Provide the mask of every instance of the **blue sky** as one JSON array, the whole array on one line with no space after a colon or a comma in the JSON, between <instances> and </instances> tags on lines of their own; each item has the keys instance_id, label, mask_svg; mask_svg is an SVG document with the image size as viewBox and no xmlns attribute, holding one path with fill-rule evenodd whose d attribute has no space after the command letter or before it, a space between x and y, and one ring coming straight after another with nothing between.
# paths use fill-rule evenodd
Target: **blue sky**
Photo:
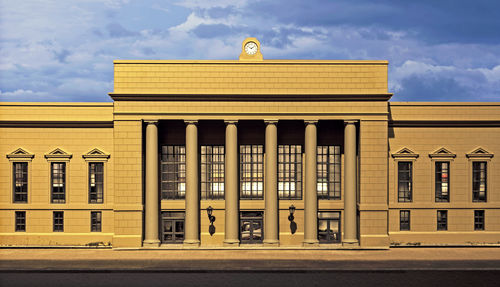
<instances>
[{"instance_id":1,"label":"blue sky","mask_svg":"<svg viewBox=\"0 0 500 287\"><path fill-rule=\"evenodd\" d=\"M341 0L337 1L301 0L250 1L244 0L189 0L183 1L135 0L92 0L70 1L0 0L0 101L112 101L107 94L113 90L113 59L238 59L242 40L251 36L260 39L264 59L381 59L389 61L389 92L394 93L393 101L500 101L500 1L494 0L445 0L397 1Z\"/></svg>"}]
</instances>

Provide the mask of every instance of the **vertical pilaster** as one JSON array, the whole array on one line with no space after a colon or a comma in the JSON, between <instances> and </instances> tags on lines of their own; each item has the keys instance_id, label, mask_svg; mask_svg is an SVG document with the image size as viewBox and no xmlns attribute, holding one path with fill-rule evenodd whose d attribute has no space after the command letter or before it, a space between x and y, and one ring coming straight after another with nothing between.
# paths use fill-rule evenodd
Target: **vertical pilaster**
<instances>
[{"instance_id":1,"label":"vertical pilaster","mask_svg":"<svg viewBox=\"0 0 500 287\"><path fill-rule=\"evenodd\" d=\"M225 121L226 125L225 152L226 150L225 161L225 236L224 245L229 246L239 246L239 217L238 198L239 200L238 191L238 156L237 133L237 121Z\"/></svg>"},{"instance_id":2,"label":"vertical pilaster","mask_svg":"<svg viewBox=\"0 0 500 287\"><path fill-rule=\"evenodd\" d=\"M305 121L306 126L305 129L305 186L304 209L304 246L315 246L319 245L317 233L317 213L318 209L317 196L317 126L317 121Z\"/></svg>"},{"instance_id":3,"label":"vertical pilaster","mask_svg":"<svg viewBox=\"0 0 500 287\"><path fill-rule=\"evenodd\" d=\"M279 245L278 232L278 224L279 220L278 207L277 172L277 124L278 120L266 120L265 143L265 200L264 227L264 245Z\"/></svg>"},{"instance_id":4,"label":"vertical pilaster","mask_svg":"<svg viewBox=\"0 0 500 287\"><path fill-rule=\"evenodd\" d=\"M184 246L189 247L197 247L200 245L199 232L199 201L198 178L198 140L197 121L185 121L186 125L186 180L185 213L185 235Z\"/></svg>"},{"instance_id":5,"label":"vertical pilaster","mask_svg":"<svg viewBox=\"0 0 500 287\"><path fill-rule=\"evenodd\" d=\"M158 121L153 120L146 121L146 183L145 216L145 237L143 243L143 247L158 247L160 243L159 238L159 226L158 222L159 218L159 201L158 178L158 129L157 127Z\"/></svg>"},{"instance_id":6,"label":"vertical pilaster","mask_svg":"<svg viewBox=\"0 0 500 287\"><path fill-rule=\"evenodd\" d=\"M357 180L356 165L357 167L356 158L356 125L357 121L353 120L346 120L345 122L344 139L344 217L344 237L342 241L344 245L355 245L359 244L357 237L357 223L356 200L356 186Z\"/></svg>"}]
</instances>

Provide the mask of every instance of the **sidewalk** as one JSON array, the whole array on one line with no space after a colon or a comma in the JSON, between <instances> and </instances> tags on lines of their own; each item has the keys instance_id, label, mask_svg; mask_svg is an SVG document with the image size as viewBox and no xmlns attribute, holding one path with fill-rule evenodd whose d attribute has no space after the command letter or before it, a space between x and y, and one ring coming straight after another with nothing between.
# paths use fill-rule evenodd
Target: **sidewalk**
<instances>
[{"instance_id":1,"label":"sidewalk","mask_svg":"<svg viewBox=\"0 0 500 287\"><path fill-rule=\"evenodd\" d=\"M199 250L132 250L88 249L0 249L0 271L121 271L125 270L147 272L192 272L199 271L220 272L224 271L273 272L300 271L306 272L371 270L375 271L418 270L500 270L500 248L395 248L388 250L361 251L357 250Z\"/></svg>"}]
</instances>

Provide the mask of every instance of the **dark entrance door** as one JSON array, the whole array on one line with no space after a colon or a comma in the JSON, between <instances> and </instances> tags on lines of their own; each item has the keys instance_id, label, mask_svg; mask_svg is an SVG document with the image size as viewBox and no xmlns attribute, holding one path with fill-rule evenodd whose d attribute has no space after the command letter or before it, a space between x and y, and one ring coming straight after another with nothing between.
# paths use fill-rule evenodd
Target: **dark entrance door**
<instances>
[{"instance_id":1,"label":"dark entrance door","mask_svg":"<svg viewBox=\"0 0 500 287\"><path fill-rule=\"evenodd\" d=\"M263 242L263 211L244 211L240 213L240 240L241 244L254 244Z\"/></svg>"},{"instance_id":2,"label":"dark entrance door","mask_svg":"<svg viewBox=\"0 0 500 287\"><path fill-rule=\"evenodd\" d=\"M341 243L340 228L340 212L336 211L332 212L332 211L328 212L322 211L324 212L318 212L318 239L320 243Z\"/></svg>"},{"instance_id":3,"label":"dark entrance door","mask_svg":"<svg viewBox=\"0 0 500 287\"><path fill-rule=\"evenodd\" d=\"M162 212L162 243L169 244L179 244L183 243L184 239L184 219L185 215L184 212Z\"/></svg>"}]
</instances>

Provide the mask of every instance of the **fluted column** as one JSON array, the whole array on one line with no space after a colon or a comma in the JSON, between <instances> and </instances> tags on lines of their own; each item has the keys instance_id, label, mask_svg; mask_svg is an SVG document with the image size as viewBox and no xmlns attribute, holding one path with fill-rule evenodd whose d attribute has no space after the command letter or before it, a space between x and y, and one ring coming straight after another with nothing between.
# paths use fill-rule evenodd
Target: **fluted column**
<instances>
[{"instance_id":1,"label":"fluted column","mask_svg":"<svg viewBox=\"0 0 500 287\"><path fill-rule=\"evenodd\" d=\"M319 245L317 230L317 213L318 209L317 200L317 126L316 128L317 121L305 121L306 126L305 131L305 186L304 209L304 246L315 246Z\"/></svg>"},{"instance_id":2,"label":"fluted column","mask_svg":"<svg viewBox=\"0 0 500 287\"><path fill-rule=\"evenodd\" d=\"M198 178L198 140L197 121L185 121L186 125L186 185L185 208L185 234L184 247L197 247L200 245L199 232L199 201Z\"/></svg>"},{"instance_id":3,"label":"fluted column","mask_svg":"<svg viewBox=\"0 0 500 287\"><path fill-rule=\"evenodd\" d=\"M154 120L149 120L144 122L147 124L146 129L146 173L145 216L145 237L143 243L143 247L158 247L160 243L159 236L159 201L158 178L158 129L157 127L158 121Z\"/></svg>"},{"instance_id":4,"label":"fluted column","mask_svg":"<svg viewBox=\"0 0 500 287\"><path fill-rule=\"evenodd\" d=\"M357 121L353 120L345 120L344 141L344 217L344 237L342 241L344 245L356 245L359 243L357 237L357 223L356 200L356 185L357 181L356 164L356 124Z\"/></svg>"},{"instance_id":5,"label":"fluted column","mask_svg":"<svg viewBox=\"0 0 500 287\"><path fill-rule=\"evenodd\" d=\"M226 129L225 150L226 152L225 159L225 236L224 245L229 246L239 246L239 217L238 198L239 200L238 191L238 156L237 133L237 127L236 125L237 121L225 121L226 125Z\"/></svg>"},{"instance_id":6,"label":"fluted column","mask_svg":"<svg viewBox=\"0 0 500 287\"><path fill-rule=\"evenodd\" d=\"M279 218L278 210L277 169L277 120L266 120L265 142L265 186L265 202L264 225L264 239L263 243L266 245L279 245L278 233L279 224L278 226Z\"/></svg>"}]
</instances>

